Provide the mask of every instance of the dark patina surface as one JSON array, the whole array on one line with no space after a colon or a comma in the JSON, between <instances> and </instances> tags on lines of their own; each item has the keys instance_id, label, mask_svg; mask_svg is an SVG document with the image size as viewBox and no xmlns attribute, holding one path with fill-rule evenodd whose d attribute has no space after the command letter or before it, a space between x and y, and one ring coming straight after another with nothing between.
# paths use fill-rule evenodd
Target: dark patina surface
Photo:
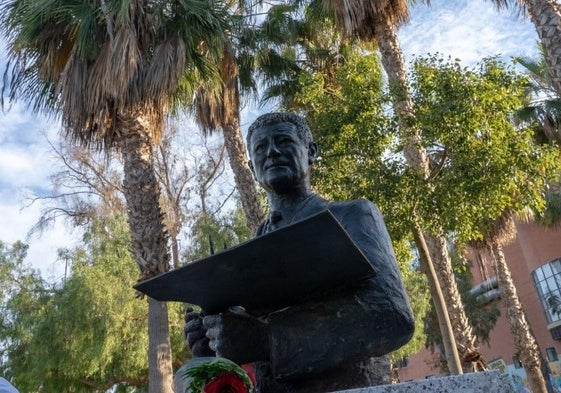
<instances>
[{"instance_id":1,"label":"dark patina surface","mask_svg":"<svg viewBox=\"0 0 561 393\"><path fill-rule=\"evenodd\" d=\"M272 310L264 314L257 310L238 308L205 315L191 311L187 312L185 332L188 346L196 356L215 355L225 357L239 363L253 363L257 369L258 391L262 393L325 392L374 385L376 358L399 348L411 338L413 331L413 316L383 218L375 205L366 200L330 202L313 193L310 186L310 172L318 150L308 128L300 117L286 113L273 113L259 117L248 130L248 148L253 171L258 182L266 191L271 212L255 234L261 236L329 210L377 274L343 287L336 287L284 308ZM286 253L312 248L304 245L312 242L319 252L322 246L322 237L329 241L319 225L286 246ZM342 272L349 266L352 256L345 257L344 252L333 255ZM314 258L313 252L306 251L301 270Z\"/></svg>"}]
</instances>

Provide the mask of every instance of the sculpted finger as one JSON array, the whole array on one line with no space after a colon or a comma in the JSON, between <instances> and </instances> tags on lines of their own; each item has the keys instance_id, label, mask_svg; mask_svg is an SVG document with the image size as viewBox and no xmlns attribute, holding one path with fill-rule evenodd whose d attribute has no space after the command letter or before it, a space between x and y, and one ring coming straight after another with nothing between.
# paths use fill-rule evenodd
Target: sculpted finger
<instances>
[{"instance_id":1,"label":"sculpted finger","mask_svg":"<svg viewBox=\"0 0 561 393\"><path fill-rule=\"evenodd\" d=\"M203 319L203 326L207 329L208 329L219 326L220 325L222 320L221 316L217 315L208 315L210 316L205 316Z\"/></svg>"},{"instance_id":2,"label":"sculpted finger","mask_svg":"<svg viewBox=\"0 0 561 393\"><path fill-rule=\"evenodd\" d=\"M187 337L187 343L189 348L193 347L198 341L203 340L207 340L208 342L208 338L205 336L205 332L203 330L199 330L188 334Z\"/></svg>"},{"instance_id":3,"label":"sculpted finger","mask_svg":"<svg viewBox=\"0 0 561 393\"><path fill-rule=\"evenodd\" d=\"M184 329L185 333L187 333L198 330L202 330L203 329L203 325L201 317L197 319L194 319L187 322Z\"/></svg>"},{"instance_id":4,"label":"sculpted finger","mask_svg":"<svg viewBox=\"0 0 561 393\"><path fill-rule=\"evenodd\" d=\"M210 339L208 343L208 347L213 351L216 352L217 347L217 343L216 340Z\"/></svg>"},{"instance_id":5,"label":"sculpted finger","mask_svg":"<svg viewBox=\"0 0 561 393\"><path fill-rule=\"evenodd\" d=\"M201 318L199 313L192 311L187 313L185 313L185 317L184 318L186 323L187 323L192 320L196 319L200 319Z\"/></svg>"},{"instance_id":6,"label":"sculpted finger","mask_svg":"<svg viewBox=\"0 0 561 393\"><path fill-rule=\"evenodd\" d=\"M213 327L211 327L206 330L206 336L211 340L217 340L219 339L221 334L221 330L219 327L215 326Z\"/></svg>"},{"instance_id":7,"label":"sculpted finger","mask_svg":"<svg viewBox=\"0 0 561 393\"><path fill-rule=\"evenodd\" d=\"M209 356L214 356L214 352L209 348L209 342L208 338L205 337L194 344L191 350L193 354L194 355L198 357Z\"/></svg>"}]
</instances>

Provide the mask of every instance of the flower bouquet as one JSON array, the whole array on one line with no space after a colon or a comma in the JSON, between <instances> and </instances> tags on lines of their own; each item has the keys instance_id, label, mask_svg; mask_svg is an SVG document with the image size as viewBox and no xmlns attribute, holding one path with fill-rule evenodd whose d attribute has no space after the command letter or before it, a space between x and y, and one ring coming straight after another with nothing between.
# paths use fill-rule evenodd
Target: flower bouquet
<instances>
[{"instance_id":1,"label":"flower bouquet","mask_svg":"<svg viewBox=\"0 0 561 393\"><path fill-rule=\"evenodd\" d=\"M254 393L255 378L251 369L245 365L241 366L225 358L219 358L210 357L206 358L196 358L191 360L182 371L185 384L185 393Z\"/></svg>"}]
</instances>

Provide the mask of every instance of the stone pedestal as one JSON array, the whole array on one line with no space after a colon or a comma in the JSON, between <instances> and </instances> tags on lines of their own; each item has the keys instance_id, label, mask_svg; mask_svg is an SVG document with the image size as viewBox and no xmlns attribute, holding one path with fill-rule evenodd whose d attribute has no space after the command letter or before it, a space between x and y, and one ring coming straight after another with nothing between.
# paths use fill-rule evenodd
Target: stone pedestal
<instances>
[{"instance_id":1,"label":"stone pedestal","mask_svg":"<svg viewBox=\"0 0 561 393\"><path fill-rule=\"evenodd\" d=\"M383 385L366 388L353 389L332 393L415 393L419 392L444 393L515 393L507 382L502 379L497 371L489 371L483 372L458 375L407 382L397 384Z\"/></svg>"}]
</instances>

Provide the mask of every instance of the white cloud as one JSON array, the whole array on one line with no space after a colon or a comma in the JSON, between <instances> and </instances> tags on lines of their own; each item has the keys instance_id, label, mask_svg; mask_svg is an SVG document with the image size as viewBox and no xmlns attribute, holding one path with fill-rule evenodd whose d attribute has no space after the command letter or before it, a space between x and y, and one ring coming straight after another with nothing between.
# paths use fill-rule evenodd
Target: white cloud
<instances>
[{"instance_id":1,"label":"white cloud","mask_svg":"<svg viewBox=\"0 0 561 393\"><path fill-rule=\"evenodd\" d=\"M54 164L46 138L55 139L58 128L56 124L40 116L32 116L21 104L14 104L10 109L2 115L0 125L0 190L27 187L32 188L39 187L44 188L47 184L48 176Z\"/></svg>"},{"instance_id":2,"label":"white cloud","mask_svg":"<svg viewBox=\"0 0 561 393\"><path fill-rule=\"evenodd\" d=\"M501 10L499 13L490 1L480 0L460 0L454 1L436 0L431 2L431 7L422 4L418 4L412 8L411 21L400 30L399 36L406 58L438 52L453 58L459 58L464 64L472 64L488 56L500 55L506 60L513 56L528 55L533 55L537 53L536 45L537 35L533 24L529 21L522 19L514 10Z\"/></svg>"},{"instance_id":3,"label":"white cloud","mask_svg":"<svg viewBox=\"0 0 561 393\"><path fill-rule=\"evenodd\" d=\"M55 162L46 138L55 140L58 129L57 125L43 117L31 115L23 105L17 103L1 115L0 128L0 238L3 242L12 243L18 240L25 241L29 229L36 223L40 216L40 204L35 204L26 208L22 208L29 203L25 196L49 187L49 177L55 170ZM54 279L62 275L60 263L56 261L57 249L63 247L70 247L75 245L75 236L64 228L64 224L60 222L55 224L43 234L40 238L36 237L29 239L28 261L35 267L39 269L45 277Z\"/></svg>"}]
</instances>

